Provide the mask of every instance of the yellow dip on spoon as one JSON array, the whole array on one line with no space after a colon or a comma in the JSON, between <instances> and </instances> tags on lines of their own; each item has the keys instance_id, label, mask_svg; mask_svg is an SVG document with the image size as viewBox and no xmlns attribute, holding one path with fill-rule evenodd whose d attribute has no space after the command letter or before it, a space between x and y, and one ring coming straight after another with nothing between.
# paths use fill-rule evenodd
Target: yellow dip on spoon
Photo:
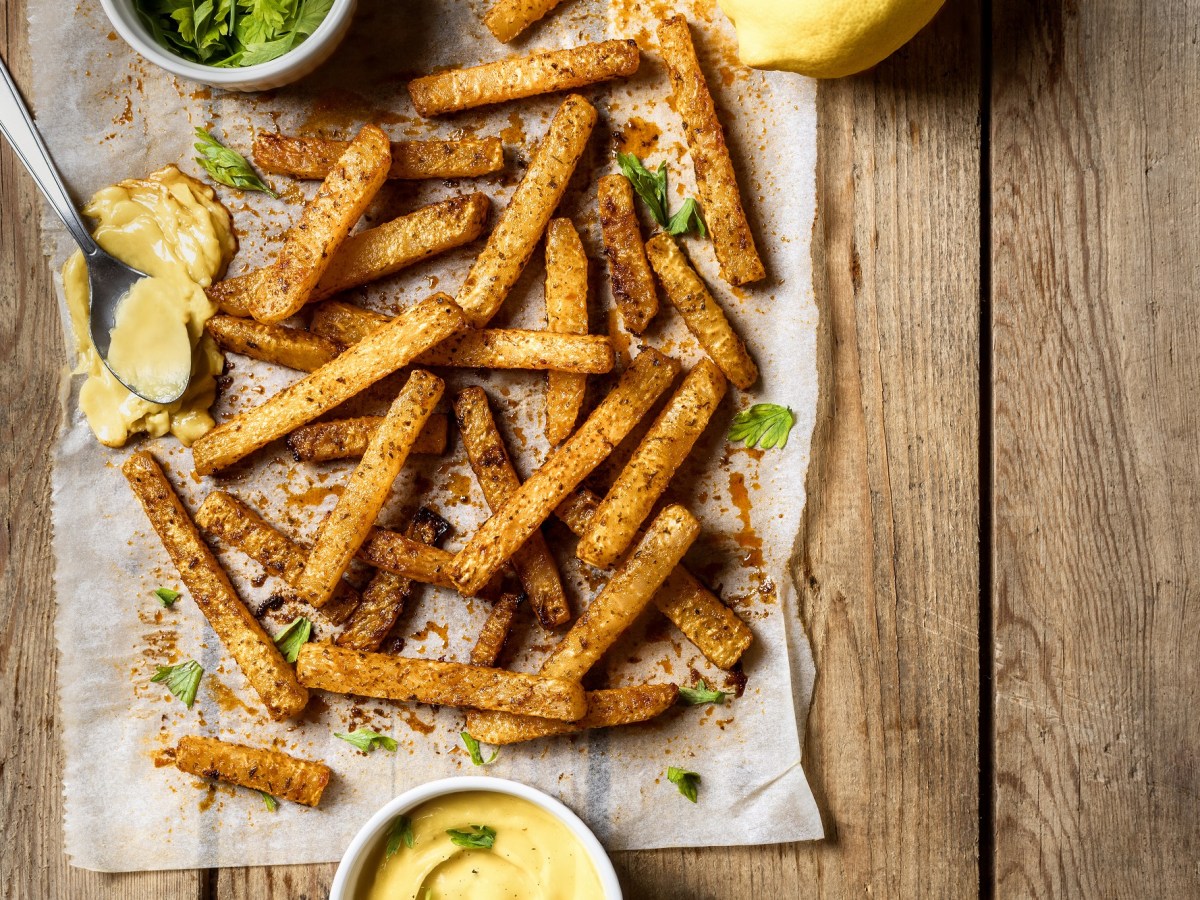
<instances>
[{"instance_id":1,"label":"yellow dip on spoon","mask_svg":"<svg viewBox=\"0 0 1200 900\"><path fill-rule=\"evenodd\" d=\"M185 378L189 384L180 398L168 404L150 402L130 392L104 365L90 339L88 325L88 276L82 253L74 253L63 268L63 280L80 362L76 371L88 376L80 391L80 406L99 442L114 447L123 446L131 434L145 432L156 438L170 432L187 446L215 425L208 410L215 398L216 380L223 368L223 358L203 325L217 311L203 290L224 272L236 246L229 215L209 188L169 165L144 179L131 179L97 192L83 212L98 223L94 235L101 248L150 277L138 281L118 307L116 327L112 330L109 363L132 383L152 396L174 396Z\"/></svg>"}]
</instances>

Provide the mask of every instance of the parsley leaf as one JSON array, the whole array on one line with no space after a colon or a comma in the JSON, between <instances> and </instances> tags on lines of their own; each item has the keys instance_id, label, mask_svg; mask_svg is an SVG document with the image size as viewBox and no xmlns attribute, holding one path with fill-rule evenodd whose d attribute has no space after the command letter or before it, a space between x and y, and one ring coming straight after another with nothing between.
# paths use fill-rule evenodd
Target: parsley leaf
<instances>
[{"instance_id":1,"label":"parsley leaf","mask_svg":"<svg viewBox=\"0 0 1200 900\"><path fill-rule=\"evenodd\" d=\"M470 849L493 849L497 831L485 825L469 825L469 830L457 829L450 829L446 831L454 845Z\"/></svg>"},{"instance_id":2,"label":"parsley leaf","mask_svg":"<svg viewBox=\"0 0 1200 900\"><path fill-rule=\"evenodd\" d=\"M400 815L393 823L389 832L385 859L389 858L397 852L402 844L411 850L414 845L414 837L411 820L408 816Z\"/></svg>"},{"instance_id":3,"label":"parsley leaf","mask_svg":"<svg viewBox=\"0 0 1200 900\"><path fill-rule=\"evenodd\" d=\"M278 808L278 802L276 798L270 794L264 791L260 791L261 796L268 811L275 812Z\"/></svg>"},{"instance_id":4,"label":"parsley leaf","mask_svg":"<svg viewBox=\"0 0 1200 900\"><path fill-rule=\"evenodd\" d=\"M171 608L181 595L180 592L164 587L160 587L153 592L161 603L164 608Z\"/></svg>"},{"instance_id":5,"label":"parsley leaf","mask_svg":"<svg viewBox=\"0 0 1200 900\"><path fill-rule=\"evenodd\" d=\"M195 134L201 140L193 146L202 156L195 157L195 161L217 182L238 189L263 192L274 198L279 197L259 176L244 157L223 145L208 132L201 128L195 128Z\"/></svg>"},{"instance_id":6,"label":"parsley leaf","mask_svg":"<svg viewBox=\"0 0 1200 900\"><path fill-rule=\"evenodd\" d=\"M490 757L486 760L483 759L480 747L480 743L471 735L464 730L459 734L470 755L473 765L480 766L492 763L498 757L498 750L494 751Z\"/></svg>"},{"instance_id":7,"label":"parsley leaf","mask_svg":"<svg viewBox=\"0 0 1200 900\"><path fill-rule=\"evenodd\" d=\"M727 693L722 691L709 689L704 679L700 679L697 687L680 687L679 696L684 705L700 705L710 703L723 706Z\"/></svg>"},{"instance_id":8,"label":"parsley leaf","mask_svg":"<svg viewBox=\"0 0 1200 900\"><path fill-rule=\"evenodd\" d=\"M697 773L672 766L667 770L667 777L669 781L677 786L680 793L692 802L696 804L698 795L698 787L702 777Z\"/></svg>"},{"instance_id":9,"label":"parsley leaf","mask_svg":"<svg viewBox=\"0 0 1200 900\"><path fill-rule=\"evenodd\" d=\"M204 673L203 669L195 660L189 660L183 663L172 666L158 666L156 674L150 679L154 683L164 683L171 694L182 701L188 709L192 708L200 681Z\"/></svg>"},{"instance_id":10,"label":"parsley leaf","mask_svg":"<svg viewBox=\"0 0 1200 900\"><path fill-rule=\"evenodd\" d=\"M707 229L698 205L694 198L685 198L684 204L670 217L666 227L667 233L671 235L682 235L694 230L702 238L708 238Z\"/></svg>"},{"instance_id":11,"label":"parsley leaf","mask_svg":"<svg viewBox=\"0 0 1200 900\"><path fill-rule=\"evenodd\" d=\"M672 235L682 235L694 230L702 237L707 237L707 230L696 200L688 197L675 215L670 215L667 188L667 167L665 162L661 163L656 171L649 171L635 154L618 153L617 158L619 168L648 207L655 222Z\"/></svg>"},{"instance_id":12,"label":"parsley leaf","mask_svg":"<svg viewBox=\"0 0 1200 900\"><path fill-rule=\"evenodd\" d=\"M398 745L395 739L368 729L358 729L349 733L335 733L334 736L348 742L364 753L368 753L377 745L390 752L396 752Z\"/></svg>"},{"instance_id":13,"label":"parsley leaf","mask_svg":"<svg viewBox=\"0 0 1200 900\"><path fill-rule=\"evenodd\" d=\"M761 446L764 450L778 447L782 449L786 447L789 433L795 422L794 416L790 408L770 403L754 404L749 409L738 413L733 420L728 439L735 442L744 441L747 447Z\"/></svg>"},{"instance_id":14,"label":"parsley leaf","mask_svg":"<svg viewBox=\"0 0 1200 900\"><path fill-rule=\"evenodd\" d=\"M288 663L295 663L301 646L310 640L312 629L312 623L307 617L301 616L294 620L273 640Z\"/></svg>"}]
</instances>

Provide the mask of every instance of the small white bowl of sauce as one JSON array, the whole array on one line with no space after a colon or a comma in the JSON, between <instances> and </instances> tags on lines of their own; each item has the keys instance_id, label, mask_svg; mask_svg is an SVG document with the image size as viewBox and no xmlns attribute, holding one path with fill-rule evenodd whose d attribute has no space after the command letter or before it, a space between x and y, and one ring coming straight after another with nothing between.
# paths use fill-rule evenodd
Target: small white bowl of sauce
<instances>
[{"instance_id":1,"label":"small white bowl of sauce","mask_svg":"<svg viewBox=\"0 0 1200 900\"><path fill-rule=\"evenodd\" d=\"M389 802L363 826L348 846L333 881L329 900L379 900L383 898L509 900L622 900L622 890L607 852L584 822L557 799L522 783L495 777L465 776L438 780L407 791Z\"/></svg>"}]
</instances>

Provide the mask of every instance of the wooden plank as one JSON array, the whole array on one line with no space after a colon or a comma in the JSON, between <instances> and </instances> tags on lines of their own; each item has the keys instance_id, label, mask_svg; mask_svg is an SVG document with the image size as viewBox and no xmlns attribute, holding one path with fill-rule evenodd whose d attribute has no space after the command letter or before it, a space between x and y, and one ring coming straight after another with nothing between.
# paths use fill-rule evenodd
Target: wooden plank
<instances>
[{"instance_id":1,"label":"wooden plank","mask_svg":"<svg viewBox=\"0 0 1200 900\"><path fill-rule=\"evenodd\" d=\"M829 839L818 844L617 854L617 862L632 898L792 897L965 898L977 895L979 656L978 460L980 92L978 3L951 3L912 44L868 74L819 86L818 224L814 234L815 285L821 310L824 383L798 575L804 591L802 611L819 670L806 747L805 768L823 811Z\"/></svg>"},{"instance_id":2,"label":"wooden plank","mask_svg":"<svg viewBox=\"0 0 1200 900\"><path fill-rule=\"evenodd\" d=\"M1200 108L1199 2L1137 3L1024 0L995 7L992 130L994 402L995 866L996 897L1200 897L1200 719L1200 656L1194 646L1200 631L1200 420L1195 399L1200 377L1200 265L1200 148L1195 137Z\"/></svg>"},{"instance_id":3,"label":"wooden plank","mask_svg":"<svg viewBox=\"0 0 1200 900\"><path fill-rule=\"evenodd\" d=\"M24 169L0 139L0 341L5 354L0 379L0 497L6 527L0 533L0 749L0 897L52 897L169 900L200 897L204 872L174 872L111 876L69 868L63 849L62 810L53 627L51 532L49 513L49 451L60 415L58 380L67 356L48 269L40 249L38 224L45 204ZM18 84L28 84L32 73L26 46L24 2L9 2L0 15L0 50Z\"/></svg>"}]
</instances>

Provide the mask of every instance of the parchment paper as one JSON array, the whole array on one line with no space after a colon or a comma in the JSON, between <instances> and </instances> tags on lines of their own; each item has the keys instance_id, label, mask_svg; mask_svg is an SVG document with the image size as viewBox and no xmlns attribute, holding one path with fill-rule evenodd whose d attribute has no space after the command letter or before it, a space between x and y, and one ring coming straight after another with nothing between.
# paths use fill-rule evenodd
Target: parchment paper
<instances>
[{"instance_id":1,"label":"parchment paper","mask_svg":"<svg viewBox=\"0 0 1200 900\"><path fill-rule=\"evenodd\" d=\"M73 383L56 455L53 485L60 686L65 759L66 847L75 866L112 871L316 862L338 859L355 830L387 799L421 781L475 771L522 780L554 793L581 813L610 849L765 843L819 838L822 825L801 766L802 732L815 674L787 566L799 528L817 392L809 243L814 212L815 120L813 85L795 76L753 72L737 66L732 28L709 0L697 0L687 11L728 132L769 281L735 292L721 282L709 243L688 239L688 253L744 335L763 372L758 388L729 398L668 494L697 511L706 527L687 563L751 623L757 640L744 659L745 692L724 706L679 707L652 724L502 748L496 763L476 771L458 742L459 711L315 694L307 715L296 723L272 724L188 596L164 611L151 591L181 583L118 470L132 447L111 451L97 445L78 411ZM362 2L353 31L330 64L297 86L253 96L217 92L175 80L135 56L111 31L97 2L48 1L30 5L34 83L27 86L48 144L80 201L105 185L173 163L198 176L190 146L192 127L203 124L247 156L255 128L348 135L365 121L380 121L396 138L502 133L509 148L506 174L476 181L388 184L367 219L375 223L435 199L481 189L493 197L493 222L562 98L553 96L427 122L415 117L403 86L413 73L611 36L634 36L648 52L635 79L585 91L601 111L601 123L558 214L574 217L592 260L593 331L611 331L624 359L630 347L613 318L595 212L594 177L612 169L617 147L670 163L674 204L695 191L665 73L655 54L654 26L673 4L627 0L573 0L511 49L497 45L481 24L484 2ZM168 439L148 442L193 510L214 487L231 490L296 537L309 540L351 464L299 465L277 444L222 478L195 478L189 451ZM270 813L254 792L209 784L153 762L156 754L190 732L273 746L330 764L336 774L318 810L287 803ZM716 670L652 608L588 679L593 686L669 680L738 687L739 677ZM447 548L456 550L487 513L460 446L454 441L444 458L415 457L400 478L382 521L399 526L419 503L433 507L455 525ZM450 372L447 396L466 383L486 386L525 476L545 458L543 375ZM399 623L405 654L463 660L486 613L485 606L422 586ZM265 261L312 186L273 177L282 201L220 188L242 241L231 275ZM481 243L420 266L347 299L392 311L437 289L455 293ZM786 449L762 453L723 440L734 411L760 400L790 405L798 418ZM230 384L217 408L221 417L256 403L297 374L231 355ZM496 322L544 328L540 251ZM149 680L156 666L195 657L207 672L191 712ZM576 611L602 587L602 578L573 563L574 542L561 526L547 525ZM256 610L279 586L235 550L219 552L244 599ZM692 363L700 351L666 303L645 341ZM331 733L368 726L400 740L399 752L362 755ZM508 664L531 671L551 641L526 622ZM701 773L700 803L688 803L664 777L669 764ZM57 267L70 249L60 227L48 219L45 239ZM305 608L291 604L263 615L272 633Z\"/></svg>"}]
</instances>

